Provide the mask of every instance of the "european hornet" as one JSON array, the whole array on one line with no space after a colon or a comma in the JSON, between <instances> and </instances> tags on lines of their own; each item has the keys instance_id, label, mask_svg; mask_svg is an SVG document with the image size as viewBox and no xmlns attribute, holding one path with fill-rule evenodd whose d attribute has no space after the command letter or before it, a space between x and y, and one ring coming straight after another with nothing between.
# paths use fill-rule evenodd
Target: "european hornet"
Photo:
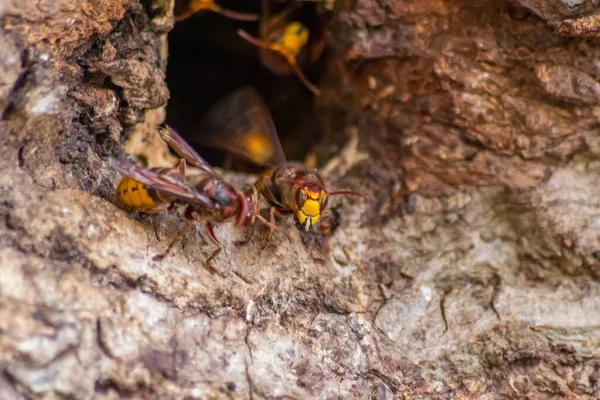
<instances>
[{"instance_id":1,"label":"european hornet","mask_svg":"<svg viewBox=\"0 0 600 400\"><path fill-rule=\"evenodd\" d=\"M223 8L216 4L214 0L190 0L184 12L175 16L175 21L178 22L184 20L197 13L203 11L210 11L215 12L232 19L243 21L254 21L258 20L258 15L254 14L242 13Z\"/></svg>"},{"instance_id":2,"label":"european hornet","mask_svg":"<svg viewBox=\"0 0 600 400\"><path fill-rule=\"evenodd\" d=\"M278 137L271 115L259 94L252 88L246 87L217 103L208 113L200 127L200 131L204 134L203 139L207 145L223 149L260 165L265 165L273 168L260 175L254 186L270 207L270 235L274 224L274 214L292 214L299 229L306 232L314 231L327 207L329 197L336 195L352 195L364 197L364 195L351 191L328 191L323 179L316 170L309 170L300 165L287 162Z\"/></svg>"},{"instance_id":3,"label":"european hornet","mask_svg":"<svg viewBox=\"0 0 600 400\"><path fill-rule=\"evenodd\" d=\"M185 217L188 221L187 226L178 233L168 246L165 252L154 257L153 260L162 260L172 249L178 240L190 230L198 222L202 220L207 221L206 226L209 238L218 247L207 260L205 265L212 271L209 264L224 248L215 235L213 223L223 222L234 219L236 226L252 226L254 231L256 218L266 224L272 230L276 228L260 215L258 209L259 201L257 189L252 185L246 192L239 191L218 176L216 172L182 137L169 127L160 128L160 135L175 152L182 158L176 168L154 169L143 168L129 161L110 158L108 163L124 176L118 187L118 199L126 206L138 211L153 212L171 208L178 203L186 204ZM186 161L209 175L194 185L184 182ZM252 236L238 243L242 244L251 240Z\"/></svg>"},{"instance_id":4,"label":"european hornet","mask_svg":"<svg viewBox=\"0 0 600 400\"><path fill-rule=\"evenodd\" d=\"M293 72L304 85L315 95L320 95L320 91L304 74L299 65L306 56L306 46L309 36L309 31L307 27L298 21L286 22L294 7L289 7L276 16L270 17L268 9L268 0L262 0L262 14L259 25L259 38L253 36L239 28L237 32L239 36L259 48L259 54L262 64L277 75L287 75Z\"/></svg>"}]
</instances>

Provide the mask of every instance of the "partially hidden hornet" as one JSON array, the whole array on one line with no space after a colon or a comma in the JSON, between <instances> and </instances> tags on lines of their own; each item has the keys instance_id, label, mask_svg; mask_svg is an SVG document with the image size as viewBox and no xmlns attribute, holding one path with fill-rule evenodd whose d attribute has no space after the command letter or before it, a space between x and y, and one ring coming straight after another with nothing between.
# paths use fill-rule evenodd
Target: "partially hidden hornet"
<instances>
[{"instance_id":1,"label":"partially hidden hornet","mask_svg":"<svg viewBox=\"0 0 600 400\"><path fill-rule=\"evenodd\" d=\"M272 229L276 228L259 214L259 201L257 189L253 186L244 192L238 190L218 176L216 172L182 137L169 127L162 127L160 131L161 136L167 143L181 158L176 168L152 169L141 167L129 161L110 158L108 163L124 176L118 187L117 197L122 204L137 211L146 212L154 212L172 208L177 203L187 204L184 216L188 221L187 226L178 233L168 246L165 252L154 257L155 260L162 260L172 249L178 240L190 230L198 221L206 221L207 232L210 239L217 247L206 262L206 267L214 273L209 263L222 251L223 246L215 236L213 223L235 220L236 226L253 226L252 235L257 220L261 221ZM193 186L184 182L186 162L200 169L208 175ZM246 243L252 236L239 243Z\"/></svg>"},{"instance_id":2,"label":"partially hidden hornet","mask_svg":"<svg viewBox=\"0 0 600 400\"><path fill-rule=\"evenodd\" d=\"M262 14L259 25L259 37L254 37L242 29L238 29L237 34L250 43L259 48L259 54L261 61L268 69L277 74L282 75L295 74L300 81L304 85L315 95L320 95L320 91L305 75L299 65L306 55L306 46L309 36L308 27L297 21L288 22L287 20L294 7L289 7L271 18L268 11L268 0L262 0Z\"/></svg>"},{"instance_id":3,"label":"partially hidden hornet","mask_svg":"<svg viewBox=\"0 0 600 400\"><path fill-rule=\"evenodd\" d=\"M210 11L215 12L232 19L244 21L256 21L260 18L256 14L242 13L224 8L216 4L214 0L189 0L187 7L182 13L175 16L175 21L178 22L184 20L197 13L203 11Z\"/></svg>"},{"instance_id":4,"label":"partially hidden hornet","mask_svg":"<svg viewBox=\"0 0 600 400\"><path fill-rule=\"evenodd\" d=\"M322 178L316 170L309 170L300 165L287 162L278 137L271 115L259 94L252 87L245 87L217 103L208 113L200 127L205 144L225 150L260 165L268 166L272 168L260 175L254 186L270 207L270 228L274 227L274 214L293 214L297 227L304 232L315 231L327 207L329 197L336 195L350 195L366 197L356 192L343 190L339 191L329 191Z\"/></svg>"}]
</instances>

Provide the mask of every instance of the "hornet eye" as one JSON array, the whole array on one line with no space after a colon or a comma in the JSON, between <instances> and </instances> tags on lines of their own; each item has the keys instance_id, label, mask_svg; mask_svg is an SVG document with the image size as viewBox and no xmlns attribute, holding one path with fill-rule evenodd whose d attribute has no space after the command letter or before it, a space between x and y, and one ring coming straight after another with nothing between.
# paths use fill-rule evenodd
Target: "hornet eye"
<instances>
[{"instance_id":1,"label":"hornet eye","mask_svg":"<svg viewBox=\"0 0 600 400\"><path fill-rule=\"evenodd\" d=\"M325 210L328 204L328 196L326 196L321 199L320 204L321 211Z\"/></svg>"},{"instance_id":2,"label":"hornet eye","mask_svg":"<svg viewBox=\"0 0 600 400\"><path fill-rule=\"evenodd\" d=\"M301 208L303 206L307 199L305 194L302 190L298 190L296 193L295 198L296 205Z\"/></svg>"}]
</instances>

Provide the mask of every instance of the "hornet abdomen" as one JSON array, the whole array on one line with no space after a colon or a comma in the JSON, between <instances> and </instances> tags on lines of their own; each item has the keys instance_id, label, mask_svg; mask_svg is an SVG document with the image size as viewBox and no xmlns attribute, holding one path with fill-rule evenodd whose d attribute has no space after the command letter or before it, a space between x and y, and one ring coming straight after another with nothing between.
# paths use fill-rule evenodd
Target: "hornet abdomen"
<instances>
[{"instance_id":1,"label":"hornet abdomen","mask_svg":"<svg viewBox=\"0 0 600 400\"><path fill-rule=\"evenodd\" d=\"M161 211L167 205L173 201L171 197L154 189L148 188L129 177L124 177L117 186L117 200L123 205L135 211L148 213ZM154 171L161 174L172 172L172 168L153 168Z\"/></svg>"}]
</instances>

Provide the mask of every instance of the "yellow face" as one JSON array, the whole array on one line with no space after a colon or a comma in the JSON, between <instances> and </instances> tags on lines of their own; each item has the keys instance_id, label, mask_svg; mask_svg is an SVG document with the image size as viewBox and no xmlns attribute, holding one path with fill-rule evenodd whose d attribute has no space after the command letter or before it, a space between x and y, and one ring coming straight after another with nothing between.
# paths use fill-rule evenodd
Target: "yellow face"
<instances>
[{"instance_id":1,"label":"yellow face","mask_svg":"<svg viewBox=\"0 0 600 400\"><path fill-rule=\"evenodd\" d=\"M327 205L328 197L328 193L322 189L314 190L306 188L302 188L297 191L295 201L296 205L295 216L297 221L307 232L318 223L322 212L324 211Z\"/></svg>"},{"instance_id":2,"label":"yellow face","mask_svg":"<svg viewBox=\"0 0 600 400\"><path fill-rule=\"evenodd\" d=\"M307 43L309 35L309 31L305 26L298 22L292 22L285 27L280 43L281 43L281 46L293 53L296 54L300 51L303 46Z\"/></svg>"}]
</instances>

